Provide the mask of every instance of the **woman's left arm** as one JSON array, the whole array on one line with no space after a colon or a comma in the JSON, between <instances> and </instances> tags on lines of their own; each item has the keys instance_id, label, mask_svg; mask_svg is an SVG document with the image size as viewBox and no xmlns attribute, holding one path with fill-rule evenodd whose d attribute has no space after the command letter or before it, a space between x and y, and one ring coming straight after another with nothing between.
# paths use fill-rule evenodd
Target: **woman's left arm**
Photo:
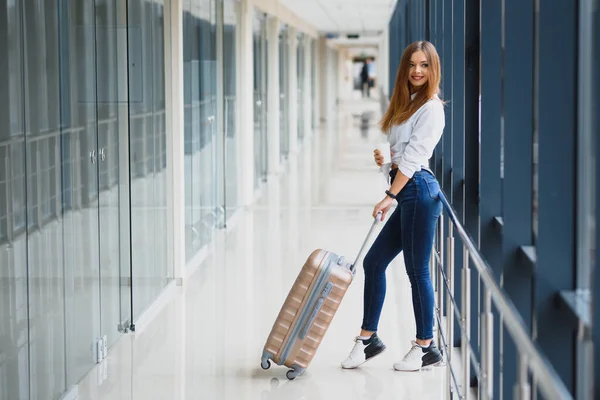
<instances>
[{"instance_id":1,"label":"woman's left arm","mask_svg":"<svg viewBox=\"0 0 600 400\"><path fill-rule=\"evenodd\" d=\"M431 101L425 105L425 108L415 123L411 136L398 165L399 170L389 190L394 196L398 195L414 174L417 171L421 169L421 163L423 159L430 159L436 146L440 139L445 125L445 119L443 105L440 101ZM373 218L381 211L383 220L389 209L393 203L393 198L387 195L384 199L374 207Z\"/></svg>"}]
</instances>

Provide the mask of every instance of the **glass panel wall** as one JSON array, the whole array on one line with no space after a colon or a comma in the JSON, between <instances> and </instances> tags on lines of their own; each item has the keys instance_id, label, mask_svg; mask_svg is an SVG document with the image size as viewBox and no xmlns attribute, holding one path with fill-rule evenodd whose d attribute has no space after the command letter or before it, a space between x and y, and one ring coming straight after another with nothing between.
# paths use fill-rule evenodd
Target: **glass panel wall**
<instances>
[{"instance_id":1,"label":"glass panel wall","mask_svg":"<svg viewBox=\"0 0 600 400\"><path fill-rule=\"evenodd\" d=\"M289 117L288 94L287 96L289 77L289 43L287 26L284 25L280 26L279 39L279 69L280 91L280 149L281 159L286 158L289 152L289 125L288 121Z\"/></svg>"},{"instance_id":2,"label":"glass panel wall","mask_svg":"<svg viewBox=\"0 0 600 400\"><path fill-rule=\"evenodd\" d=\"M81 4L71 4L60 9L61 75L61 104L62 196L64 255L65 313L66 322L66 370L68 382L77 382L94 364L92 344L100 335L100 310L98 214L97 133L98 125L95 44L95 8L93 3ZM37 379L32 375L32 388ZM28 176L33 176L34 171L28 171ZM48 36L57 36L56 31Z\"/></svg>"},{"instance_id":3,"label":"glass panel wall","mask_svg":"<svg viewBox=\"0 0 600 400\"><path fill-rule=\"evenodd\" d=\"M133 253L139 287L155 290L136 305L138 312L147 307L160 289L145 278L158 278L162 288L167 275L166 244L158 234L166 232L166 214L165 91L162 4L156 1L99 0L86 2L0 1L0 196L0 399L58 399L98 362L98 340L105 340L108 348L119 338L127 323L132 322L129 254L131 243L130 228L140 252L152 252L153 263L140 259L141 253ZM130 166L137 197L130 227L129 172ZM127 4L130 16L140 19L126 21ZM130 40L131 53L127 53L127 36Z\"/></svg>"},{"instance_id":4,"label":"glass panel wall","mask_svg":"<svg viewBox=\"0 0 600 400\"><path fill-rule=\"evenodd\" d=\"M216 121L217 94L216 21L216 0L184 0L182 4L183 8L184 97L185 172L186 208L186 260L191 260L201 248L210 242L223 214L218 198L219 182L217 174L217 165L218 147Z\"/></svg>"},{"instance_id":5,"label":"glass panel wall","mask_svg":"<svg viewBox=\"0 0 600 400\"><path fill-rule=\"evenodd\" d=\"M127 94L127 78L126 17L126 2L119 0L96 2L95 13L96 70L97 91L98 135L97 141L98 145L97 156L99 194L98 192L100 240L100 281L101 335L106 337L109 348L113 345L131 322L131 286L122 284L131 280L129 259L130 237L129 177L127 176L129 157L127 153L129 128Z\"/></svg>"},{"instance_id":6,"label":"glass panel wall","mask_svg":"<svg viewBox=\"0 0 600 400\"><path fill-rule=\"evenodd\" d=\"M224 169L225 199L226 217L232 216L239 205L237 189L238 185L238 166L237 145L238 141L237 122L237 87L236 83L237 73L237 53L239 49L238 32L238 24L240 3L235 0L224 0L223 7L223 28L222 57L223 79L223 120L224 142L224 157L220 159Z\"/></svg>"},{"instance_id":7,"label":"glass panel wall","mask_svg":"<svg viewBox=\"0 0 600 400\"><path fill-rule=\"evenodd\" d=\"M266 180L268 164L267 139L267 108L268 104L267 97L267 69L268 65L267 58L267 17L264 13L255 12L253 27L254 86L254 141L255 177L254 182L257 189L261 181Z\"/></svg>"},{"instance_id":8,"label":"glass panel wall","mask_svg":"<svg viewBox=\"0 0 600 400\"><path fill-rule=\"evenodd\" d=\"M305 51L306 47L304 34L300 33L298 36L297 57L297 73L298 77L297 82L297 90L298 94L297 98L298 102L298 132L297 132L300 143L304 137L304 131L305 127L304 120L305 115L304 98L304 92L305 66Z\"/></svg>"},{"instance_id":9,"label":"glass panel wall","mask_svg":"<svg viewBox=\"0 0 600 400\"><path fill-rule=\"evenodd\" d=\"M333 61L333 65L332 80L334 84L333 86L332 99L332 108L333 112L334 130L338 127L340 122L338 118L337 119L338 102L340 87L340 79L339 81L340 72L339 53L336 49L332 51Z\"/></svg>"},{"instance_id":10,"label":"glass panel wall","mask_svg":"<svg viewBox=\"0 0 600 400\"><path fill-rule=\"evenodd\" d=\"M99 165L97 161L99 119L98 106L95 3L65 5L59 9L33 1L24 1L22 7L23 31L27 33L23 42L23 75L25 114L25 158L27 222L26 240L28 293L30 372L29 382L30 398L58 398L67 388L66 382L75 383L95 364L93 344L102 334L101 324L99 244ZM49 210L43 205L53 203ZM54 366L49 374L48 365ZM50 185L42 182L49 179Z\"/></svg>"},{"instance_id":11,"label":"glass panel wall","mask_svg":"<svg viewBox=\"0 0 600 400\"><path fill-rule=\"evenodd\" d=\"M164 1L128 0L129 43L130 109L129 127L130 131L131 205L132 237L133 289L134 319L138 317L158 296L173 277L173 272L169 265L167 254L168 241L164 239L167 231L167 203L166 108L164 57L165 53L164 27L167 22L164 17Z\"/></svg>"},{"instance_id":12,"label":"glass panel wall","mask_svg":"<svg viewBox=\"0 0 600 400\"><path fill-rule=\"evenodd\" d=\"M317 49L316 40L312 39L310 40L311 62L311 119L312 126L313 132L316 128L317 124L317 108L320 103L320 100L317 100L316 81Z\"/></svg>"},{"instance_id":13,"label":"glass panel wall","mask_svg":"<svg viewBox=\"0 0 600 400\"><path fill-rule=\"evenodd\" d=\"M0 78L2 90L0 90L0 293L0 362L0 399L26 399L30 398L29 387L29 349L28 340L29 332L27 295L28 285L27 273L26 202L27 182L26 169L24 89L23 82L24 67L23 63L24 39L22 34L21 7L13 1L4 0L0 2ZM57 361L58 367L64 371L64 346L60 346L56 351L62 357ZM64 314L58 317L60 323L64 320ZM64 298L58 298L58 302L64 302Z\"/></svg>"},{"instance_id":14,"label":"glass panel wall","mask_svg":"<svg viewBox=\"0 0 600 400\"><path fill-rule=\"evenodd\" d=\"M336 114L334 114L337 104L339 81L338 77L339 63L338 52L328 47L326 51L327 65L326 70L327 82L323 83L327 86L327 102L326 100L327 119L335 122L336 118L331 118Z\"/></svg>"}]
</instances>

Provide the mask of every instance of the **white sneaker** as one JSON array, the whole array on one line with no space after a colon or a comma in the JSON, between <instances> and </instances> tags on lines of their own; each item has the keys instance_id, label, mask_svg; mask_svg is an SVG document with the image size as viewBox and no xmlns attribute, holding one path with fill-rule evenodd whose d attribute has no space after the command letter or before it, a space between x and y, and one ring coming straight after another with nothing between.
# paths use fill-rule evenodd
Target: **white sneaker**
<instances>
[{"instance_id":1,"label":"white sneaker","mask_svg":"<svg viewBox=\"0 0 600 400\"><path fill-rule=\"evenodd\" d=\"M382 353L387 348L377 335L378 334L374 333L369 339L361 339L356 337L354 346L348 358L341 363L342 368L347 369L353 369L363 364L367 361Z\"/></svg>"},{"instance_id":2,"label":"white sneaker","mask_svg":"<svg viewBox=\"0 0 600 400\"><path fill-rule=\"evenodd\" d=\"M398 371L417 371L426 366L437 364L442 361L443 358L441 353L432 340L431 344L427 348L423 347L414 341L411 341L412 345L411 349L400 362L394 363L394 369Z\"/></svg>"}]
</instances>

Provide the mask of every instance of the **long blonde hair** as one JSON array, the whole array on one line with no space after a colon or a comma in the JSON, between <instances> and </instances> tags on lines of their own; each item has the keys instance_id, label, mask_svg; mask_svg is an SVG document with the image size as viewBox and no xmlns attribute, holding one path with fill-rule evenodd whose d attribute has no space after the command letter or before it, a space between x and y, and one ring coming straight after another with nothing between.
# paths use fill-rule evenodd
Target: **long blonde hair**
<instances>
[{"instance_id":1,"label":"long blonde hair","mask_svg":"<svg viewBox=\"0 0 600 400\"><path fill-rule=\"evenodd\" d=\"M439 56L433 44L427 41L419 41L413 43L406 48L403 54L397 73L395 87L390 102L389 106L381 122L381 128L384 133L387 133L393 125L398 125L405 122L421 107L440 92L439 86L441 79L441 69ZM411 102L411 85L409 79L411 56L418 51L423 51L429 63L429 69L428 80L418 92Z\"/></svg>"}]
</instances>

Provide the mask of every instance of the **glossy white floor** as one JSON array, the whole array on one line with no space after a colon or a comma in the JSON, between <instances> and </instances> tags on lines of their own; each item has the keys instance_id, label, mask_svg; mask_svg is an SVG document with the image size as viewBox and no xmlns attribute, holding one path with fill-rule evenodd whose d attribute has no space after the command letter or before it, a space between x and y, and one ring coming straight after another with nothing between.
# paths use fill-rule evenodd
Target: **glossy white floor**
<instances>
[{"instance_id":1,"label":"glossy white floor","mask_svg":"<svg viewBox=\"0 0 600 400\"><path fill-rule=\"evenodd\" d=\"M108 359L91 371L79 385L79 399L286 399L443 399L444 368L436 367L416 373L396 373L391 366L408 350L414 334L414 323L409 286L401 256L388 268L388 292L379 331L389 350L358 370L342 370L339 364L347 355L359 330L362 314L363 271L361 267L313 362L304 375L294 381L285 379L286 368L274 365L265 372L259 367L263 345L281 305L303 262L314 248L324 248L353 259L370 225L372 207L382 197L385 184L372 160L372 149L382 137L375 125L361 135L360 119L351 115L372 110L374 125L380 117L378 102L354 100L344 103L337 127L324 127L303 145L299 154L290 158L280 179L271 179L258 203L240 216L235 226L220 234L209 257L143 332L124 336L110 352Z\"/></svg>"}]
</instances>

